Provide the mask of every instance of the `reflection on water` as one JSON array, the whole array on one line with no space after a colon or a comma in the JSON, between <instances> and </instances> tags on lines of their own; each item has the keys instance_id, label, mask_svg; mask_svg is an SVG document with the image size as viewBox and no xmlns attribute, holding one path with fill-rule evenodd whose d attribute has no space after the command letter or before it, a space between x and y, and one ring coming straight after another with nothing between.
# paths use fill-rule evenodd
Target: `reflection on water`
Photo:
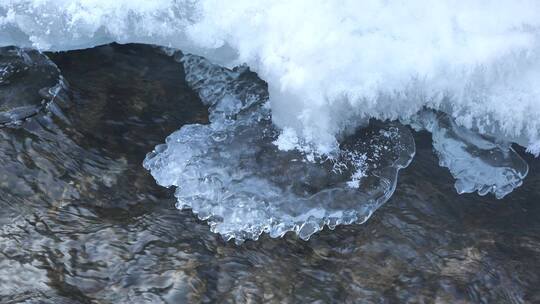
<instances>
[{"instance_id":1,"label":"reflection on water","mask_svg":"<svg viewBox=\"0 0 540 304\"><path fill-rule=\"evenodd\" d=\"M225 242L188 211L176 211L172 192L158 186L141 164L147 152L182 124L208 121L206 110L185 84L180 64L149 46L113 45L89 50L50 55L70 85L73 105L64 111L68 121L52 115L37 115L18 127L0 128L0 303L93 303L274 302L358 302L373 303L419 302L486 303L490 302L531 303L540 301L540 190L540 162L525 155L532 169L523 186L500 201L491 196L456 195L449 171L438 166L428 133L416 133L417 155L411 166L402 172L395 195L366 224L340 227L333 231L325 230L305 242L290 234L280 240L264 236L258 241L248 241L241 246Z\"/></svg>"}]
</instances>

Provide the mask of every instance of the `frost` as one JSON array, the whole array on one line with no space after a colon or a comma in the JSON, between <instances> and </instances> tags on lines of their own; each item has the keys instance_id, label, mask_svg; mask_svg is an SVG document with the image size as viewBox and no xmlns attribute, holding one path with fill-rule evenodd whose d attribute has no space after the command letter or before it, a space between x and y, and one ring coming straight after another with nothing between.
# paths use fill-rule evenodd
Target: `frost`
<instances>
[{"instance_id":1,"label":"frost","mask_svg":"<svg viewBox=\"0 0 540 304\"><path fill-rule=\"evenodd\" d=\"M234 239L238 242L248 239L257 239L261 233L266 232L272 237L279 237L292 230L303 239L307 239L326 225L332 229L338 224L364 223L374 211L390 198L396 186L398 171L409 164L414 154L414 141L409 131L399 124L374 122L341 141L339 152L330 156L312 155L314 161L309 161L306 154L295 149L282 151L274 144L279 134L272 123L269 110L266 106L268 96L266 84L244 66L230 70L213 65L201 57L187 55L181 59L185 67L187 82L198 92L202 102L210 107L210 125L186 125L168 137L165 144L157 146L145 159L144 164L161 186L176 186L177 208L191 208L202 220L207 220L213 231L221 234L226 239Z\"/></svg>"}]
</instances>

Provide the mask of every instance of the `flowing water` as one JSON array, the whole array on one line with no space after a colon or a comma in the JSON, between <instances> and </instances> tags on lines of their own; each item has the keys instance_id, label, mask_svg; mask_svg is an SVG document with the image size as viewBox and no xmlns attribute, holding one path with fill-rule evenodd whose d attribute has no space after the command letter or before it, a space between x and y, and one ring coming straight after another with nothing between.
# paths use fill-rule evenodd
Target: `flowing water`
<instances>
[{"instance_id":1,"label":"flowing water","mask_svg":"<svg viewBox=\"0 0 540 304\"><path fill-rule=\"evenodd\" d=\"M290 232L282 238L271 238L264 233L258 241L249 240L240 245L225 241L188 210L177 211L173 191L160 187L142 166L146 154L183 124L208 123L207 109L186 83L181 65L152 46L112 44L87 50L47 54L58 66L69 86L70 104L59 111L41 112L17 124L0 127L0 303L170 303L249 302L291 303L300 302L331 303L540 303L540 190L540 162L516 147L531 169L522 186L499 201L491 195L457 194L449 170L439 166L428 132L415 132L416 156L409 167L401 171L396 192L365 224L326 228L305 241Z\"/></svg>"}]
</instances>

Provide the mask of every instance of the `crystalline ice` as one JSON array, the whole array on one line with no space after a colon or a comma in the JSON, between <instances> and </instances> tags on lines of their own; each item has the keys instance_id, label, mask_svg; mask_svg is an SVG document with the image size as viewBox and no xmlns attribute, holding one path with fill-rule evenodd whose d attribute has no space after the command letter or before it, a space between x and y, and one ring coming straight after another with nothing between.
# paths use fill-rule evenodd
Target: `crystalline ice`
<instances>
[{"instance_id":1,"label":"crystalline ice","mask_svg":"<svg viewBox=\"0 0 540 304\"><path fill-rule=\"evenodd\" d=\"M0 49L0 126L5 125L15 124L26 118L30 117L47 108L54 110L56 105L50 101L54 100L58 103L65 99L66 85L57 66L44 55L34 50L22 49L14 47L4 47Z\"/></svg>"},{"instance_id":2,"label":"crystalline ice","mask_svg":"<svg viewBox=\"0 0 540 304\"><path fill-rule=\"evenodd\" d=\"M439 164L448 168L456 180L455 187L459 194L476 192L482 196L492 192L499 200L521 185L528 172L528 165L513 149L510 143L498 141L471 131L457 125L448 115L431 111L425 111L418 114L414 122L418 128L423 128L432 133L434 149L439 158Z\"/></svg>"},{"instance_id":3,"label":"crystalline ice","mask_svg":"<svg viewBox=\"0 0 540 304\"><path fill-rule=\"evenodd\" d=\"M202 101L210 107L210 125L186 125L168 137L165 144L157 146L145 159L144 164L161 186L177 186L175 195L178 200L177 208L191 208L198 217L208 221L213 231L222 234L224 238L241 242L246 239L257 239L263 231L274 237L279 237L290 231L295 231L302 239L307 239L326 225L332 229L337 225L366 221L376 209L389 199L395 189L398 171L409 164L415 151L413 138L407 128L395 123L373 123L341 141L339 152L329 156L307 155L295 149L287 151L279 150L274 143L279 135L271 121L266 84L244 66L230 70L213 65L201 57L189 55L182 58L188 83L198 92Z\"/></svg>"}]
</instances>

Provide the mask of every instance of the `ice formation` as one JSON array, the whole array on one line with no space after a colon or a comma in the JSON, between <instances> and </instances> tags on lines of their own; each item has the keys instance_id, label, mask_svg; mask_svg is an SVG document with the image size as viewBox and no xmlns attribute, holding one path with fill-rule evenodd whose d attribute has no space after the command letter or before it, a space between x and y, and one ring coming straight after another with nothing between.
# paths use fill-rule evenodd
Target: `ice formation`
<instances>
[{"instance_id":1,"label":"ice formation","mask_svg":"<svg viewBox=\"0 0 540 304\"><path fill-rule=\"evenodd\" d=\"M56 111L59 103L65 103L67 91L65 82L62 77L58 68L49 58L35 50L22 49L14 47L4 47L0 49L0 126L19 124L23 120L47 109Z\"/></svg>"},{"instance_id":2,"label":"ice formation","mask_svg":"<svg viewBox=\"0 0 540 304\"><path fill-rule=\"evenodd\" d=\"M392 1L378 0L333 2L322 0L263 1L259 0L220 1L214 0L8 0L0 2L0 46L14 45L42 50L65 50L90 47L110 42L154 44L204 56L227 67L248 65L265 83L242 67L231 70L219 68L194 55L183 58L188 80L210 109L211 125L188 125L172 135L144 163L163 186L177 186L178 207L189 207L229 239L257 238L264 230L274 236L293 230L305 239L324 226L365 220L393 192L398 169L407 165L415 149L409 134L400 124L373 122L401 120L432 132L435 150L441 162L455 178L458 192L493 193L500 198L519 186L527 173L527 166L511 148L510 143L522 145L535 155L540 153L540 2L536 0L482 0ZM6 121L27 115L12 111L0 117ZM24 51L33 56L43 56L36 52Z\"/></svg>"},{"instance_id":3,"label":"ice formation","mask_svg":"<svg viewBox=\"0 0 540 304\"><path fill-rule=\"evenodd\" d=\"M469 193L477 191L481 196L492 192L499 200L521 185L528 172L528 165L513 149L509 142L502 142L495 139L480 135L457 125L447 114L430 111L423 111L414 118L413 125L420 129L424 129L431 132L432 136L434 149L439 158L439 165L448 168L456 180L455 187L458 193Z\"/></svg>"},{"instance_id":4,"label":"ice formation","mask_svg":"<svg viewBox=\"0 0 540 304\"><path fill-rule=\"evenodd\" d=\"M279 134L272 123L267 101L267 86L244 66L229 70L212 64L200 57L189 55L182 58L188 83L198 92L202 101L210 107L210 125L186 125L168 137L165 144L159 146L145 158L144 164L161 186L176 186L177 208L191 208L198 217L208 221L213 231L219 233L226 238L241 242L246 239L256 239L265 231L273 237L281 236L290 231L296 232L301 238L307 239L326 225L332 229L337 225L366 221L376 209L390 198L396 186L398 171L409 164L415 152L414 141L409 131L399 124L375 122L344 139L338 153L325 157L303 153L297 149L281 150L274 144Z\"/></svg>"}]
</instances>

